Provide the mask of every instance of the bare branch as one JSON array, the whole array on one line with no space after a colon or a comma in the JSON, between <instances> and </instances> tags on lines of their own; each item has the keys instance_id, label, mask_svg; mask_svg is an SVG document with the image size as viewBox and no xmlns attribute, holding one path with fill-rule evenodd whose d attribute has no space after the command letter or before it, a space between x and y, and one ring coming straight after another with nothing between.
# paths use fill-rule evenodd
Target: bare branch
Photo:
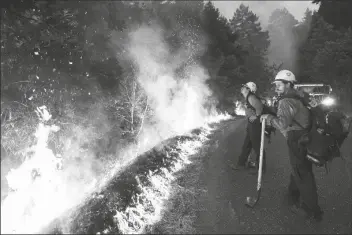
<instances>
[{"instance_id":1,"label":"bare branch","mask_svg":"<svg viewBox=\"0 0 352 235\"><path fill-rule=\"evenodd\" d=\"M16 101L13 102L15 102L22 105L23 106L28 108L28 106L20 102Z\"/></svg>"},{"instance_id":2,"label":"bare branch","mask_svg":"<svg viewBox=\"0 0 352 235\"><path fill-rule=\"evenodd\" d=\"M18 83L22 83L31 82L27 80L23 81L19 81L11 83L10 83L4 86L7 86Z\"/></svg>"},{"instance_id":3,"label":"bare branch","mask_svg":"<svg viewBox=\"0 0 352 235\"><path fill-rule=\"evenodd\" d=\"M140 128L136 136L136 139L138 137L143 127L145 117L147 109L148 109L148 96L147 96L145 109L142 117L141 122Z\"/></svg>"},{"instance_id":4,"label":"bare branch","mask_svg":"<svg viewBox=\"0 0 352 235\"><path fill-rule=\"evenodd\" d=\"M133 124L123 116L117 113L115 113L115 114L123 119L131 124Z\"/></svg>"}]
</instances>

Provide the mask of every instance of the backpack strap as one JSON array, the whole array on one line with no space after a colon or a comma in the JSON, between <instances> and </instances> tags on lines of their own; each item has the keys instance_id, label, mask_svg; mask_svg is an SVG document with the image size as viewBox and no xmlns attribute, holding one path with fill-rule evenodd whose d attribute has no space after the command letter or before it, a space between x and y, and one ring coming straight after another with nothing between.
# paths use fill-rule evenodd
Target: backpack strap
<instances>
[{"instance_id":1,"label":"backpack strap","mask_svg":"<svg viewBox=\"0 0 352 235\"><path fill-rule=\"evenodd\" d=\"M254 96L257 98L258 98L254 93L250 92L249 92L246 98L246 106L251 109L255 111L255 108L250 104L249 100L249 96L253 95Z\"/></svg>"},{"instance_id":2,"label":"backpack strap","mask_svg":"<svg viewBox=\"0 0 352 235\"><path fill-rule=\"evenodd\" d=\"M308 108L306 104L303 100L303 98L296 94L287 94L289 95L284 95L280 97L280 101L281 100L285 98L290 98L298 100L307 108ZM301 128L304 130L309 129L309 127L304 128L298 121L293 118L292 122L296 124ZM293 124L289 125L292 126L292 125Z\"/></svg>"},{"instance_id":3,"label":"backpack strap","mask_svg":"<svg viewBox=\"0 0 352 235\"><path fill-rule=\"evenodd\" d=\"M250 92L246 98L246 103L247 107L255 111L256 111L254 107L250 104L248 100L250 95L253 95L255 97L262 103L263 107L262 114L267 114L276 115L276 112L270 109L270 108L267 104L265 99L261 97L254 93ZM266 102L263 102L264 101Z\"/></svg>"},{"instance_id":4,"label":"backpack strap","mask_svg":"<svg viewBox=\"0 0 352 235\"><path fill-rule=\"evenodd\" d=\"M326 175L330 174L329 173L328 163L326 161L325 166Z\"/></svg>"},{"instance_id":5,"label":"backpack strap","mask_svg":"<svg viewBox=\"0 0 352 235\"><path fill-rule=\"evenodd\" d=\"M299 126L301 128L305 130L308 128L304 128L299 122L294 119L291 121L293 122Z\"/></svg>"}]
</instances>

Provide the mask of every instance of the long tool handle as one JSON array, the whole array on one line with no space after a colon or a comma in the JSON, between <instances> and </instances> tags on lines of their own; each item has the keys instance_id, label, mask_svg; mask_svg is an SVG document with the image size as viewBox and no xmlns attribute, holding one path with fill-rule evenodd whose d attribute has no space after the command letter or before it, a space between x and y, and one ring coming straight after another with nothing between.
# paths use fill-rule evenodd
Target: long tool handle
<instances>
[{"instance_id":1,"label":"long tool handle","mask_svg":"<svg viewBox=\"0 0 352 235\"><path fill-rule=\"evenodd\" d=\"M259 162L258 177L257 186L257 190L258 192L261 188L262 174L263 163L264 147L264 138L265 131L266 119L264 119L262 120L261 133L261 137L260 154Z\"/></svg>"}]
</instances>

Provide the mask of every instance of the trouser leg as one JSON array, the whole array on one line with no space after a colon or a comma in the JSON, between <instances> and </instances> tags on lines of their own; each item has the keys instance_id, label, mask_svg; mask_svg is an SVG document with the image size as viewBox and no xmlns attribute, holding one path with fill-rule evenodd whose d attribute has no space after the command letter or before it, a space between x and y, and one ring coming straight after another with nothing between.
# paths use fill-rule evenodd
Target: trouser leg
<instances>
[{"instance_id":1,"label":"trouser leg","mask_svg":"<svg viewBox=\"0 0 352 235\"><path fill-rule=\"evenodd\" d=\"M252 144L250 138L248 127L247 127L246 131L246 135L244 140L241 153L238 159L237 165L239 165L244 166L248 158L252 148Z\"/></svg>"},{"instance_id":2,"label":"trouser leg","mask_svg":"<svg viewBox=\"0 0 352 235\"><path fill-rule=\"evenodd\" d=\"M321 210L318 204L318 199L317 188L315 178L312 169L312 164L307 162L303 165L297 166L295 168L295 175L294 179L298 188L299 188L300 196L300 200L302 205L308 212L317 213Z\"/></svg>"},{"instance_id":3,"label":"trouser leg","mask_svg":"<svg viewBox=\"0 0 352 235\"><path fill-rule=\"evenodd\" d=\"M291 174L288 188L288 201L289 205L295 205L293 204L299 205L300 194L298 186L296 184L295 179L293 174Z\"/></svg>"},{"instance_id":4,"label":"trouser leg","mask_svg":"<svg viewBox=\"0 0 352 235\"><path fill-rule=\"evenodd\" d=\"M302 207L311 213L319 213L321 210L318 204L318 199L317 188L315 178L313 173L312 164L309 160L305 158L306 151L303 147L298 145L298 143L295 133L288 133L288 145L289 149L290 161L292 169L292 176L291 181L289 187L289 191L291 194L292 198L299 196Z\"/></svg>"}]
</instances>

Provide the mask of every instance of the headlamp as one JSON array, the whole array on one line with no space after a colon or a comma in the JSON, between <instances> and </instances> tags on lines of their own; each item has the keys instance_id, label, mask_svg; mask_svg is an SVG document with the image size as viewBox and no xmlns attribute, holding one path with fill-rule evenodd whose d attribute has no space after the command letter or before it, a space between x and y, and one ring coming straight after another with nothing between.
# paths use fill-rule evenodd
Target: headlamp
<instances>
[{"instance_id":1,"label":"headlamp","mask_svg":"<svg viewBox=\"0 0 352 235\"><path fill-rule=\"evenodd\" d=\"M330 106L335 104L335 100L334 99L330 97L325 97L327 98L323 99L321 103L326 106Z\"/></svg>"}]
</instances>

